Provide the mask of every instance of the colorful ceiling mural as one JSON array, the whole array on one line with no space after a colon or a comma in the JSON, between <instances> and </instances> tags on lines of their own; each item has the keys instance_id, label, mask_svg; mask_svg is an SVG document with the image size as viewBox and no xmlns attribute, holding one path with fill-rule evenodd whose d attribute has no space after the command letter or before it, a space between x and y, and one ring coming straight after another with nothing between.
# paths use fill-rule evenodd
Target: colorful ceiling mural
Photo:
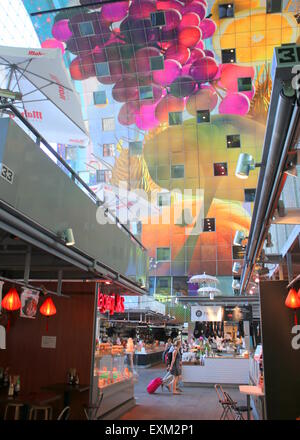
<instances>
[{"instance_id":1,"label":"colorful ceiling mural","mask_svg":"<svg viewBox=\"0 0 300 440\"><path fill-rule=\"evenodd\" d=\"M270 71L274 47L299 41L299 25L296 18L297 1L283 0L281 11L267 13L266 0L245 0L226 2L219 0L134 0L92 5L93 0L23 0L29 13L41 11L32 20L43 48L61 48L67 68L81 97L83 113L92 140L86 150L66 147L66 158L88 183L106 202L108 206L114 206L118 214L124 209L128 212L132 227L148 250L151 258L150 273L156 293L187 293L187 277L193 274L205 272L223 279L223 292L231 293L232 262L241 260L240 249L232 245L236 230L242 230L247 235L250 225L258 171L252 171L248 179L240 180L235 175L235 168L240 153L249 153L259 163L263 144L266 120L272 85ZM127 183L126 197L120 196L119 184ZM71 7L48 13L42 11Z\"/></svg>"}]
</instances>

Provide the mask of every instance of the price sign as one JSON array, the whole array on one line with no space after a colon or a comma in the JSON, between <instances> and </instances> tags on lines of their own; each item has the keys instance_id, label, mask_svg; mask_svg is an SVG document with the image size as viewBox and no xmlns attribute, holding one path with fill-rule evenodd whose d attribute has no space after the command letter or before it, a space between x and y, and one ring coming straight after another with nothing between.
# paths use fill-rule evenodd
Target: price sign
<instances>
[{"instance_id":1,"label":"price sign","mask_svg":"<svg viewBox=\"0 0 300 440\"><path fill-rule=\"evenodd\" d=\"M10 169L4 164L2 164L4 163L0 164L1 173L1 177L9 183L12 184L13 182L14 176L14 172Z\"/></svg>"},{"instance_id":2,"label":"price sign","mask_svg":"<svg viewBox=\"0 0 300 440\"><path fill-rule=\"evenodd\" d=\"M287 67L292 66L298 64L300 64L300 46L292 45L288 46L284 46L278 47L276 49L277 67Z\"/></svg>"}]
</instances>

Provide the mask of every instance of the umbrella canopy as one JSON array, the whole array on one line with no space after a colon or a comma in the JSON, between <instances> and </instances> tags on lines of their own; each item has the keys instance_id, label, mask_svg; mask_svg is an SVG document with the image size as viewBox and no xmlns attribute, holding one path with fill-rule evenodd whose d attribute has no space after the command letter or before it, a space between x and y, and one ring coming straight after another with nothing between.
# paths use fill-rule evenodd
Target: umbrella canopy
<instances>
[{"instance_id":1,"label":"umbrella canopy","mask_svg":"<svg viewBox=\"0 0 300 440\"><path fill-rule=\"evenodd\" d=\"M218 279L216 277L202 273L204 274L196 275L192 276L188 282L191 283L219 283Z\"/></svg>"},{"instance_id":2,"label":"umbrella canopy","mask_svg":"<svg viewBox=\"0 0 300 440\"><path fill-rule=\"evenodd\" d=\"M209 286L207 287L203 287L198 289L197 292L201 294L202 293L221 293L221 291L217 288L213 287L209 287Z\"/></svg>"},{"instance_id":3,"label":"umbrella canopy","mask_svg":"<svg viewBox=\"0 0 300 440\"><path fill-rule=\"evenodd\" d=\"M0 46L0 88L20 93L23 97L14 101L14 105L48 142L61 143L72 145L87 145L88 139L81 111L80 99L72 84L65 67L60 49L35 49Z\"/></svg>"}]
</instances>

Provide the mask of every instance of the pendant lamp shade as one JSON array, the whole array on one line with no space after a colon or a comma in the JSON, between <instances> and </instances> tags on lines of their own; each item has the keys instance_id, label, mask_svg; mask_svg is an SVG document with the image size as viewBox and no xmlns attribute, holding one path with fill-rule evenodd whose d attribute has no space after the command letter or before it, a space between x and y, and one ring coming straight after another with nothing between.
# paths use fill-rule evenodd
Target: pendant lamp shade
<instances>
[{"instance_id":1,"label":"pendant lamp shade","mask_svg":"<svg viewBox=\"0 0 300 440\"><path fill-rule=\"evenodd\" d=\"M293 309L295 313L294 314L294 322L296 326L297 324L297 318L296 309L299 308L300 308L300 298L297 292L294 288L291 288L289 291L285 301L285 305L289 308Z\"/></svg>"},{"instance_id":2,"label":"pendant lamp shade","mask_svg":"<svg viewBox=\"0 0 300 440\"><path fill-rule=\"evenodd\" d=\"M56 314L56 308L54 304L52 299L50 297L46 299L40 308L40 313L47 317L52 316Z\"/></svg>"},{"instance_id":3,"label":"pendant lamp shade","mask_svg":"<svg viewBox=\"0 0 300 440\"><path fill-rule=\"evenodd\" d=\"M285 301L285 305L290 308L295 309L300 308L300 298L297 292L294 288L291 288L288 293L287 297Z\"/></svg>"},{"instance_id":4,"label":"pendant lamp shade","mask_svg":"<svg viewBox=\"0 0 300 440\"><path fill-rule=\"evenodd\" d=\"M2 300L1 304L3 308L9 311L13 311L17 310L21 308L21 301L19 296L18 293L15 288L11 288Z\"/></svg>"}]
</instances>

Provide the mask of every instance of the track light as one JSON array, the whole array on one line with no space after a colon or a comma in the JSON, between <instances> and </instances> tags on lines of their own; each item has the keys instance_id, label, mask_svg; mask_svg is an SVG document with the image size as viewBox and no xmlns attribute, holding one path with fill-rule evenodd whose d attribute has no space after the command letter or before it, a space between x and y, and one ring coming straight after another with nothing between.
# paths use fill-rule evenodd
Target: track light
<instances>
[{"instance_id":1,"label":"track light","mask_svg":"<svg viewBox=\"0 0 300 440\"><path fill-rule=\"evenodd\" d=\"M75 245L75 241L72 229L73 228L69 228L65 230L60 234L59 234L61 238L66 242L64 243L68 246L72 246Z\"/></svg>"},{"instance_id":2,"label":"track light","mask_svg":"<svg viewBox=\"0 0 300 440\"><path fill-rule=\"evenodd\" d=\"M254 170L256 166L257 167L259 167L262 165L259 163L255 163L254 158L249 154L245 153L241 153L239 156L237 164L235 173L236 177L240 178L241 179L247 179L249 176L250 170Z\"/></svg>"},{"instance_id":3,"label":"track light","mask_svg":"<svg viewBox=\"0 0 300 440\"><path fill-rule=\"evenodd\" d=\"M233 242L233 245L238 246L242 246L242 242L247 238L244 233L244 232L239 230L237 231L236 231Z\"/></svg>"},{"instance_id":4,"label":"track light","mask_svg":"<svg viewBox=\"0 0 300 440\"><path fill-rule=\"evenodd\" d=\"M235 262L233 263L232 272L234 273L238 273L241 267L241 264L237 262Z\"/></svg>"}]
</instances>

